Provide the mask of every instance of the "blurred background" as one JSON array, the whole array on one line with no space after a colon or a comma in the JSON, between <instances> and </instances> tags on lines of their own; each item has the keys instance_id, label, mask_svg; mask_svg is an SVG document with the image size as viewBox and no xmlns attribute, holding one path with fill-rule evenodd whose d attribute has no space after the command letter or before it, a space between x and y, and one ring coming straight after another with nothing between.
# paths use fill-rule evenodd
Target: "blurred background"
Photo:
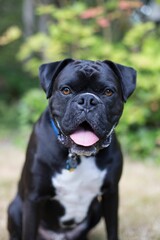
<instances>
[{"instance_id":1,"label":"blurred background","mask_svg":"<svg viewBox=\"0 0 160 240\"><path fill-rule=\"evenodd\" d=\"M138 71L137 88L135 92L126 104L123 116L117 130L126 158L132 161L130 164L136 173L139 173L139 180L146 179L142 182L146 187L147 174L152 176L152 180L160 177L159 173L160 165L160 0L147 0L139 1L133 0L129 1L125 0L88 0L84 1L80 0L16 0L16 2L12 0L0 1L0 12L1 16L0 31L0 149L1 153L0 160L1 167L0 171L0 211L4 214L0 221L0 228L5 229L5 217L6 207L8 202L15 192L16 188L15 186L24 160L25 147L33 125L46 106L47 102L44 94L40 87L38 76L38 68L40 64L53 61L69 58L97 60L103 60L108 59L126 65L134 67ZM133 238L124 238L126 239L148 239L159 240L155 236L151 238L144 237ZM1 239L7 240L5 231L0 231L2 234ZM160 228L160 224L156 219L157 229ZM125 190L124 195L130 191L129 187ZM138 170L144 167L143 172L145 176ZM156 194L160 193L160 189L156 188Z\"/></svg>"},{"instance_id":2,"label":"blurred background","mask_svg":"<svg viewBox=\"0 0 160 240\"><path fill-rule=\"evenodd\" d=\"M39 87L38 72L38 68L41 63L60 60L64 58L88 59L99 60L109 59L122 64L134 67L138 72L137 88L135 93L126 104L123 118L117 130L125 145L124 150L135 158L144 159L160 162L160 157L158 153L160 145L160 75L160 8L159 1L105 1L101 0L89 1L59 0L55 1L51 0L41 0L37 1L33 0L14 1L6 0L1 6L0 42L0 126L4 135L9 131L9 136L22 132L27 128L32 126L42 112L46 105L45 95Z\"/></svg>"}]
</instances>

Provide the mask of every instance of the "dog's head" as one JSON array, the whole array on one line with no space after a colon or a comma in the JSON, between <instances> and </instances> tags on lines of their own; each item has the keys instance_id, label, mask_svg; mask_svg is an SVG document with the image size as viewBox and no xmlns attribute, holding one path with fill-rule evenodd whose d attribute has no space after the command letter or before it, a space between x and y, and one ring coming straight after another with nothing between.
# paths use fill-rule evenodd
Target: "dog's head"
<instances>
[{"instance_id":1,"label":"dog's head","mask_svg":"<svg viewBox=\"0 0 160 240\"><path fill-rule=\"evenodd\" d=\"M136 71L132 68L117 64L107 60L105 61L91 61L66 59L62 61L45 64L40 67L40 73L39 73L41 84L49 99L49 107L51 115L55 122L60 133L59 139L65 146L70 148L71 152L81 155L89 155L94 154L101 148L106 147L110 144L112 131L118 123L123 111L123 107L124 103L134 90L136 85Z\"/></svg>"}]
</instances>

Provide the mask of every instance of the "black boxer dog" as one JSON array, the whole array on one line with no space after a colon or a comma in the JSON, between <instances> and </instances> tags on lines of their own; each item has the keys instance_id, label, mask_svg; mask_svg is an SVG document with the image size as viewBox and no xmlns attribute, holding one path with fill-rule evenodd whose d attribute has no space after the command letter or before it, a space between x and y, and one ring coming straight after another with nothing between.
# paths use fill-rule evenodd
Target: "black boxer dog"
<instances>
[{"instance_id":1,"label":"black boxer dog","mask_svg":"<svg viewBox=\"0 0 160 240\"><path fill-rule=\"evenodd\" d=\"M45 64L40 67L40 77L41 85L46 93L49 100L49 105L35 125L29 142L26 156L26 160L18 187L18 192L15 198L10 205L8 211L8 227L10 235L10 240L86 240L89 230L95 226L103 216L105 220L108 240L118 240L118 183L120 179L122 170L122 153L114 131L122 114L124 103L134 90L136 83L136 72L133 68L128 67L108 61L90 61L66 59L62 61Z\"/></svg>"}]
</instances>

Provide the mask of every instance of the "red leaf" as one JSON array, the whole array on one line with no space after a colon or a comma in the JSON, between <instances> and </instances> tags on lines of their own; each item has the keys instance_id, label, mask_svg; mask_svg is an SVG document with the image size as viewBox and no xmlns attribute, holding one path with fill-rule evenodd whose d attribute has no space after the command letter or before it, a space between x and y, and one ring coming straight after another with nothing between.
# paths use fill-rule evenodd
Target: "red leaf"
<instances>
[{"instance_id":1,"label":"red leaf","mask_svg":"<svg viewBox=\"0 0 160 240\"><path fill-rule=\"evenodd\" d=\"M97 7L95 8L91 8L85 11L81 14L81 18L83 19L87 19L96 17L103 13L104 11L102 7Z\"/></svg>"}]
</instances>

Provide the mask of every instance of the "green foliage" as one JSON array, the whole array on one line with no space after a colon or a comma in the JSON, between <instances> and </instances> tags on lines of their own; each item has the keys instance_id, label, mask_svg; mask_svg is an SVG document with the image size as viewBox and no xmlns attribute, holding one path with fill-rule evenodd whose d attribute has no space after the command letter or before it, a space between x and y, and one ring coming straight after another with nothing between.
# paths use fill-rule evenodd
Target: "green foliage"
<instances>
[{"instance_id":1,"label":"green foliage","mask_svg":"<svg viewBox=\"0 0 160 240\"><path fill-rule=\"evenodd\" d=\"M9 103L2 102L0 102L0 120L1 132L3 128L13 129L14 128L19 124L18 121L18 117L17 119L18 114L17 105L15 104L11 106L13 107L9 107L8 104Z\"/></svg>"},{"instance_id":2,"label":"green foliage","mask_svg":"<svg viewBox=\"0 0 160 240\"><path fill-rule=\"evenodd\" d=\"M15 108L15 102L22 96L24 92L28 90L29 88L38 86L38 81L33 81L33 77L25 72L24 71L21 63L18 61L16 56L20 46L24 40L21 35L22 33L21 28L22 30L22 15L21 17L22 1L18 0L16 2L7 0L5 1L0 0L0 13L1 17L0 32L0 99L2 105L8 104L9 106L12 102L12 108ZM4 115L7 115L6 111Z\"/></svg>"},{"instance_id":3,"label":"green foliage","mask_svg":"<svg viewBox=\"0 0 160 240\"><path fill-rule=\"evenodd\" d=\"M117 133L118 131L121 142L121 143L125 152L128 156L132 156L134 160L141 160L141 161L145 159L146 160L157 163L160 163L160 158L159 151L160 143L159 145L160 140L159 135L160 137L160 130L158 129L146 128L142 126L142 127L138 129L138 131L132 129L132 131L130 130L129 132L128 130L123 132L122 131L121 126L118 126ZM119 133L119 129L121 132L122 133Z\"/></svg>"},{"instance_id":4,"label":"green foliage","mask_svg":"<svg viewBox=\"0 0 160 240\"><path fill-rule=\"evenodd\" d=\"M12 27L8 28L6 32L2 34L4 35L0 36L0 45L2 46L8 44L13 41L17 40L21 35L21 30L16 26L10 26Z\"/></svg>"},{"instance_id":5,"label":"green foliage","mask_svg":"<svg viewBox=\"0 0 160 240\"><path fill-rule=\"evenodd\" d=\"M47 27L48 25L47 33L39 32L28 38L21 46L18 56L19 60L25 62L25 69L37 78L39 65L44 62L55 61L71 57L77 59L98 59L102 60L107 59L126 65L134 67L138 73L137 88L134 94L125 105L125 110L117 130L120 137L125 145L124 149L130 154L131 153L135 156L147 157L151 156L155 159L159 159L157 152L158 148L156 144L158 138L160 123L160 83L160 63L159 44L159 29L151 22L135 24L131 24L128 18L128 13L119 9L118 1L107 1L103 6L92 9L88 9L86 5L83 1L78 1L73 4L69 4L64 8L58 8L53 5L38 6L37 13L38 18L44 15L48 18ZM18 120L20 125L29 125L33 124L47 104L45 98L40 90L33 89L32 91L28 91L21 99L17 109L19 117Z\"/></svg>"},{"instance_id":6,"label":"green foliage","mask_svg":"<svg viewBox=\"0 0 160 240\"><path fill-rule=\"evenodd\" d=\"M153 23L147 23L143 24L138 24L129 31L126 35L124 39L124 43L129 49L132 53L130 57L130 60L132 63L139 71L148 72L154 73L160 69L160 58L159 54L157 54L159 47L159 36L157 32ZM155 58L156 56L156 60L155 62Z\"/></svg>"},{"instance_id":7,"label":"green foliage","mask_svg":"<svg viewBox=\"0 0 160 240\"><path fill-rule=\"evenodd\" d=\"M50 14L53 20L48 23L48 34L40 33L36 34L27 40L22 46L18 56L20 60L26 59L33 54L33 57L26 63L25 68L31 71L31 73L37 75L37 70L40 64L40 60L39 56L42 56L43 59L47 59L47 61L54 61L62 59L66 57L81 58L93 58L99 56L103 52L102 47L104 44L104 40L95 34L96 29L95 29L93 24L86 24L82 21L80 21L80 15L84 10L84 4L75 4L75 5L68 7L64 9L59 9L53 6L43 6L38 8L37 12L40 14L44 13L46 14ZM96 56L95 55L96 50Z\"/></svg>"},{"instance_id":8,"label":"green foliage","mask_svg":"<svg viewBox=\"0 0 160 240\"><path fill-rule=\"evenodd\" d=\"M86 11L85 5L78 3L63 9L64 8L58 9L53 6L39 7L37 11L38 14L50 14L50 21L48 24L48 34L38 33L31 37L23 44L19 53L19 58L22 60L32 55L34 56L26 63L26 68L36 75L36 72L41 60L38 56L40 55L48 61L53 61L69 57L85 59L108 59L128 65L132 66L138 70L138 79L136 91L130 100L126 103L124 112L118 131L120 137L124 138L124 133L127 137L122 141L126 143L125 150L145 157L152 153L153 148L154 150L159 124L160 114L159 110L160 106L160 84L157 84L160 77L160 57L157 53L159 50L158 34L153 23L142 23L132 26L130 30L126 32L125 36L120 43L112 43L108 37L112 26L112 20L108 19L110 22L110 28L104 29L97 23L97 17L103 17L103 12L94 18L89 18L86 20L82 17L84 12ZM116 1L108 7L108 11L111 12L117 8Z\"/></svg>"},{"instance_id":9,"label":"green foliage","mask_svg":"<svg viewBox=\"0 0 160 240\"><path fill-rule=\"evenodd\" d=\"M40 116L41 113L43 112L47 105L47 101L45 95L41 90L37 89L31 89L33 90L29 90L23 97L20 102L18 106L19 120L19 124L22 126L28 125L32 125L37 121Z\"/></svg>"},{"instance_id":10,"label":"green foliage","mask_svg":"<svg viewBox=\"0 0 160 240\"><path fill-rule=\"evenodd\" d=\"M45 14L50 19L48 22L48 29L47 33L39 33L35 34L26 40L22 45L20 51L18 55L19 60L29 59L25 65L25 69L30 71L33 75L37 75L37 70L42 59L45 59L45 61L55 61L60 60L67 57L71 57L77 59L102 59L111 58L117 60L123 60L123 57L127 59L127 55L125 51L124 53L119 46L116 47L118 51L114 51L115 47L111 41L112 39L111 34L112 28L112 24L117 18L121 18L121 16L116 14L108 17L112 19L105 19L106 12L102 7L98 7L93 10L87 10L87 9L84 3L76 3L64 8L57 8L53 5L45 6L43 5L37 9L37 15ZM109 29L105 28L99 22L99 20L103 20L106 25L110 23L107 21L111 21ZM107 4L109 12L113 9L113 4L115 8L115 2Z\"/></svg>"}]
</instances>

